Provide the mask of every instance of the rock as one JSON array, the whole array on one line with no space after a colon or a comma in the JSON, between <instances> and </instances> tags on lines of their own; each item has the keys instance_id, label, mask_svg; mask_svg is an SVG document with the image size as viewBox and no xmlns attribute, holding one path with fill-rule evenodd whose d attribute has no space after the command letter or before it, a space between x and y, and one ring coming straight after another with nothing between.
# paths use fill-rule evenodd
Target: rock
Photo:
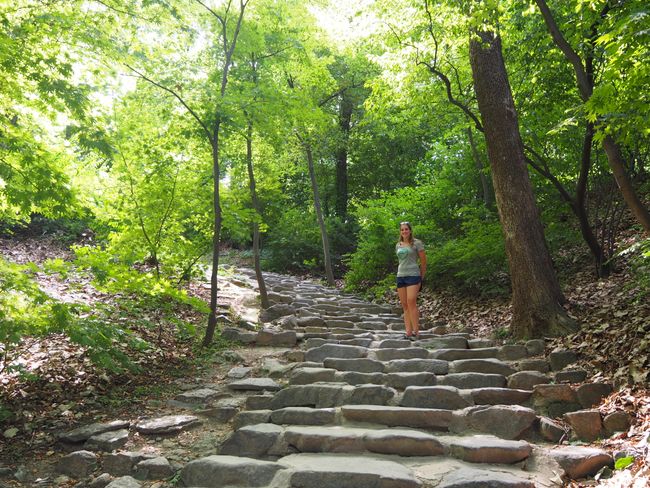
<instances>
[{"instance_id":1,"label":"rock","mask_svg":"<svg viewBox=\"0 0 650 488\"><path fill-rule=\"evenodd\" d=\"M279 464L291 470L289 484L293 487L346 488L421 488L421 484L413 475L410 469L397 462L385 458L377 459L367 455L362 456L345 454L310 454L306 453L287 456L279 460Z\"/></svg>"},{"instance_id":2,"label":"rock","mask_svg":"<svg viewBox=\"0 0 650 488\"><path fill-rule=\"evenodd\" d=\"M611 435L617 432L626 432L630 428L631 424L631 420L630 415L625 412L621 411L615 411L605 417L603 421L604 427L609 434Z\"/></svg>"},{"instance_id":3,"label":"rock","mask_svg":"<svg viewBox=\"0 0 650 488\"><path fill-rule=\"evenodd\" d=\"M153 419L145 420L138 422L135 427L137 431L143 434L149 434L153 435L162 434L168 434L177 433L181 431L186 430L196 425L199 421L198 417L189 415L171 415Z\"/></svg>"},{"instance_id":4,"label":"rock","mask_svg":"<svg viewBox=\"0 0 650 488\"><path fill-rule=\"evenodd\" d=\"M580 386L576 391L579 403L581 404L583 408L588 408L600 404L603 398L609 395L612 391L612 385L607 383L588 383Z\"/></svg>"},{"instance_id":5,"label":"rock","mask_svg":"<svg viewBox=\"0 0 650 488\"><path fill-rule=\"evenodd\" d=\"M326 358L323 362L323 366L326 368L331 368L340 371L351 371L365 373L384 372L384 365L382 362L366 358L351 359L331 358Z\"/></svg>"},{"instance_id":6,"label":"rock","mask_svg":"<svg viewBox=\"0 0 650 488\"><path fill-rule=\"evenodd\" d=\"M252 332L240 331L239 329L227 327L222 330L220 334L221 338L229 341L242 343L247 344L253 343L256 339L257 335Z\"/></svg>"},{"instance_id":7,"label":"rock","mask_svg":"<svg viewBox=\"0 0 650 488\"><path fill-rule=\"evenodd\" d=\"M498 357L503 360L516 360L528 357L528 351L526 346L518 344L508 344L500 347Z\"/></svg>"},{"instance_id":8,"label":"rock","mask_svg":"<svg viewBox=\"0 0 650 488\"><path fill-rule=\"evenodd\" d=\"M464 408L470 406L470 402L463 397L457 388L449 386L437 386L427 387L409 386L404 392L401 403L402 406L424 408L445 409L452 410Z\"/></svg>"},{"instance_id":9,"label":"rock","mask_svg":"<svg viewBox=\"0 0 650 488\"><path fill-rule=\"evenodd\" d=\"M241 379L246 377L250 374L253 369L254 368L248 367L234 367L226 374L227 378L234 379Z\"/></svg>"},{"instance_id":10,"label":"rock","mask_svg":"<svg viewBox=\"0 0 650 488\"><path fill-rule=\"evenodd\" d=\"M371 452L403 456L431 456L442 455L444 452L444 448L441 442L434 436L426 433L412 430L390 429L383 430L371 431L365 435L364 442L365 449Z\"/></svg>"},{"instance_id":11,"label":"rock","mask_svg":"<svg viewBox=\"0 0 650 488\"><path fill-rule=\"evenodd\" d=\"M582 369L569 369L565 370L559 371L555 374L555 381L558 383L581 383L585 381L587 377L587 372Z\"/></svg>"},{"instance_id":12,"label":"rock","mask_svg":"<svg viewBox=\"0 0 650 488\"><path fill-rule=\"evenodd\" d=\"M376 405L347 405L341 407L341 411L345 419L357 422L364 422L389 426L420 428L436 430L447 430L452 420L452 410L438 409L403 407Z\"/></svg>"},{"instance_id":13,"label":"rock","mask_svg":"<svg viewBox=\"0 0 650 488\"><path fill-rule=\"evenodd\" d=\"M300 350L291 350L293 351L288 351L284 353L284 359L285 359L290 362L301 362L305 360L305 352Z\"/></svg>"},{"instance_id":14,"label":"rock","mask_svg":"<svg viewBox=\"0 0 650 488\"><path fill-rule=\"evenodd\" d=\"M384 386L367 384L365 385L360 385L352 389L352 394L351 394L347 403L353 405L359 404L364 405L381 405L385 404L395 396L396 392L394 389Z\"/></svg>"},{"instance_id":15,"label":"rock","mask_svg":"<svg viewBox=\"0 0 650 488\"><path fill-rule=\"evenodd\" d=\"M447 361L434 359L419 359L397 359L389 361L385 364L385 371L388 373L424 372L432 373L438 375L446 375L449 370L449 362Z\"/></svg>"},{"instance_id":16,"label":"rock","mask_svg":"<svg viewBox=\"0 0 650 488\"><path fill-rule=\"evenodd\" d=\"M277 391L281 389L280 385L270 378L246 378L244 379L232 382L227 385L230 389L237 391Z\"/></svg>"},{"instance_id":17,"label":"rock","mask_svg":"<svg viewBox=\"0 0 650 488\"><path fill-rule=\"evenodd\" d=\"M479 432L492 434L504 439L517 439L527 430L532 426L537 417L534 410L520 406L514 405L504 405L488 406L483 405L469 407L459 411L454 411L450 431L461 433L469 431Z\"/></svg>"},{"instance_id":18,"label":"rock","mask_svg":"<svg viewBox=\"0 0 650 488\"><path fill-rule=\"evenodd\" d=\"M548 441L555 443L559 443L567 434L564 428L558 423L546 417L540 417L539 424L539 428L540 434L542 438Z\"/></svg>"},{"instance_id":19,"label":"rock","mask_svg":"<svg viewBox=\"0 0 650 488\"><path fill-rule=\"evenodd\" d=\"M467 338L460 336L451 335L449 336L437 337L429 339L425 339L421 340L421 344L429 349L465 349L469 348Z\"/></svg>"},{"instance_id":20,"label":"rock","mask_svg":"<svg viewBox=\"0 0 650 488\"><path fill-rule=\"evenodd\" d=\"M511 464L521 461L527 458L532 451L532 447L527 442L523 441L504 440L489 436L482 436L476 435L474 436L450 439L449 444L449 451L452 456L467 462L478 463Z\"/></svg>"},{"instance_id":21,"label":"rock","mask_svg":"<svg viewBox=\"0 0 650 488\"><path fill-rule=\"evenodd\" d=\"M290 383L296 385L301 385L319 382L330 382L334 381L336 370L327 368L306 368L300 367L294 369L291 373L289 380Z\"/></svg>"},{"instance_id":22,"label":"rock","mask_svg":"<svg viewBox=\"0 0 650 488\"><path fill-rule=\"evenodd\" d=\"M393 348L377 349L373 350L372 355L376 359L380 361L387 361L399 359L411 359L418 358L423 359L429 357L429 351L426 349L418 347L410 347L406 348Z\"/></svg>"},{"instance_id":23,"label":"rock","mask_svg":"<svg viewBox=\"0 0 650 488\"><path fill-rule=\"evenodd\" d=\"M335 423L336 409L332 408L314 409L306 407L287 407L277 410L271 412L270 417L271 422L276 424L311 425L325 425Z\"/></svg>"},{"instance_id":24,"label":"rock","mask_svg":"<svg viewBox=\"0 0 650 488\"><path fill-rule=\"evenodd\" d=\"M59 473L64 474L73 478L84 478L90 475L97 467L98 460L96 454L89 451L82 450L73 452L61 458L57 463L56 470Z\"/></svg>"},{"instance_id":25,"label":"rock","mask_svg":"<svg viewBox=\"0 0 650 488\"><path fill-rule=\"evenodd\" d=\"M552 458L556 460L565 471L567 476L571 479L578 479L593 475L604 466L613 466L613 459L608 453L600 449L570 446L553 449L548 451Z\"/></svg>"},{"instance_id":26,"label":"rock","mask_svg":"<svg viewBox=\"0 0 650 488\"><path fill-rule=\"evenodd\" d=\"M534 483L528 480L520 478L512 474L505 472L499 472L487 471L465 467L464 468L455 470L449 474L445 475L441 484L437 485L437 488L535 488Z\"/></svg>"},{"instance_id":27,"label":"rock","mask_svg":"<svg viewBox=\"0 0 650 488\"><path fill-rule=\"evenodd\" d=\"M105 487L107 488L140 488L141 484L131 476L124 476L114 480Z\"/></svg>"},{"instance_id":28,"label":"rock","mask_svg":"<svg viewBox=\"0 0 650 488\"><path fill-rule=\"evenodd\" d=\"M266 372L268 377L274 378L284 378L287 373L295 368L297 364L293 363L289 364L283 363L278 360L274 358L264 358L262 365L262 369Z\"/></svg>"},{"instance_id":29,"label":"rock","mask_svg":"<svg viewBox=\"0 0 650 488\"><path fill-rule=\"evenodd\" d=\"M253 425L263 423L270 423L271 414L272 410L251 410L247 411L243 411L238 413L233 423L233 429L236 430L248 425Z\"/></svg>"},{"instance_id":30,"label":"rock","mask_svg":"<svg viewBox=\"0 0 650 488\"><path fill-rule=\"evenodd\" d=\"M318 408L326 408L347 404L355 388L351 385L331 384L313 384L311 385L302 385L290 386L279 391L273 398L270 406L273 411L284 407L295 406L308 406Z\"/></svg>"},{"instance_id":31,"label":"rock","mask_svg":"<svg viewBox=\"0 0 650 488\"><path fill-rule=\"evenodd\" d=\"M500 404L507 405L527 403L531 397L533 393L532 391L506 388L479 388L471 391L471 396L475 405L493 405Z\"/></svg>"},{"instance_id":32,"label":"rock","mask_svg":"<svg viewBox=\"0 0 650 488\"><path fill-rule=\"evenodd\" d=\"M546 384L550 383L550 379L543 373L536 371L521 371L511 375L508 379L507 387L511 388L527 390L532 390L536 384Z\"/></svg>"},{"instance_id":33,"label":"rock","mask_svg":"<svg viewBox=\"0 0 650 488\"><path fill-rule=\"evenodd\" d=\"M324 344L322 346L306 351L305 356L306 361L322 362L327 358L344 358L349 359L366 357L368 349L363 347L355 346L332 344Z\"/></svg>"},{"instance_id":34,"label":"rock","mask_svg":"<svg viewBox=\"0 0 650 488\"><path fill-rule=\"evenodd\" d=\"M502 375L507 377L515 373L515 369L498 359L492 358L485 359L476 359L456 360L449 363L449 373L460 373L475 372L487 374L495 374Z\"/></svg>"},{"instance_id":35,"label":"rock","mask_svg":"<svg viewBox=\"0 0 650 488\"><path fill-rule=\"evenodd\" d=\"M251 410L265 410L270 409L271 405L271 401L273 400L274 396L270 394L263 394L261 395L251 395L246 398L245 405L246 409Z\"/></svg>"},{"instance_id":36,"label":"rock","mask_svg":"<svg viewBox=\"0 0 650 488\"><path fill-rule=\"evenodd\" d=\"M536 406L546 406L552 403L562 402L567 403L577 403L578 399L575 391L568 385L563 385L539 384L534 386L533 400Z\"/></svg>"},{"instance_id":37,"label":"rock","mask_svg":"<svg viewBox=\"0 0 650 488\"><path fill-rule=\"evenodd\" d=\"M469 349L487 348L494 347L495 345L494 341L489 339L478 338L476 339L470 339L467 341Z\"/></svg>"},{"instance_id":38,"label":"rock","mask_svg":"<svg viewBox=\"0 0 650 488\"><path fill-rule=\"evenodd\" d=\"M285 469L277 463L233 456L210 456L189 462L182 470L180 480L182 486L195 487L214 487L217 479L220 486L263 487L268 485L279 470Z\"/></svg>"},{"instance_id":39,"label":"rock","mask_svg":"<svg viewBox=\"0 0 650 488\"><path fill-rule=\"evenodd\" d=\"M442 385L451 386L462 389L468 389L494 387L499 388L505 387L507 380L503 375L497 374L469 373L454 373L439 377L438 382Z\"/></svg>"},{"instance_id":40,"label":"rock","mask_svg":"<svg viewBox=\"0 0 650 488\"><path fill-rule=\"evenodd\" d=\"M257 346L279 346L292 347L296 345L297 341L297 336L295 331L286 331L278 332L268 329L259 330L255 341Z\"/></svg>"},{"instance_id":41,"label":"rock","mask_svg":"<svg viewBox=\"0 0 650 488\"><path fill-rule=\"evenodd\" d=\"M296 317L297 327L325 327L325 320L318 316L308 316L306 317Z\"/></svg>"},{"instance_id":42,"label":"rock","mask_svg":"<svg viewBox=\"0 0 650 488\"><path fill-rule=\"evenodd\" d=\"M110 452L123 446L128 442L129 431L125 429L117 431L111 431L98 434L89 438L84 445L87 450L98 451Z\"/></svg>"},{"instance_id":43,"label":"rock","mask_svg":"<svg viewBox=\"0 0 650 488\"><path fill-rule=\"evenodd\" d=\"M184 392L178 395L174 399L185 404L194 405L202 405L206 404L219 397L223 396L223 393L217 391L209 388L203 388Z\"/></svg>"},{"instance_id":44,"label":"rock","mask_svg":"<svg viewBox=\"0 0 650 488\"><path fill-rule=\"evenodd\" d=\"M545 350L545 341L542 339L534 339L526 341L525 345L529 356L535 356L542 355Z\"/></svg>"},{"instance_id":45,"label":"rock","mask_svg":"<svg viewBox=\"0 0 650 488\"><path fill-rule=\"evenodd\" d=\"M565 420L569 423L573 431L574 436L580 440L591 442L597 439L601 436L602 428L602 419L598 410L582 410L574 412L564 414Z\"/></svg>"},{"instance_id":46,"label":"rock","mask_svg":"<svg viewBox=\"0 0 650 488\"><path fill-rule=\"evenodd\" d=\"M142 480L160 480L167 479L173 476L175 472L175 470L166 458L162 457L158 457L150 459L144 460L135 466L135 478Z\"/></svg>"},{"instance_id":47,"label":"rock","mask_svg":"<svg viewBox=\"0 0 650 488\"><path fill-rule=\"evenodd\" d=\"M155 456L138 452L117 452L119 453L108 454L104 455L103 462L103 470L114 476L120 476L129 475L133 473L135 465L144 460L153 458Z\"/></svg>"},{"instance_id":48,"label":"rock","mask_svg":"<svg viewBox=\"0 0 650 488\"><path fill-rule=\"evenodd\" d=\"M435 374L426 372L423 373L413 372L411 373L391 373L387 374L385 379L386 385L399 390L403 390L410 386L435 386L437 382Z\"/></svg>"},{"instance_id":49,"label":"rock","mask_svg":"<svg viewBox=\"0 0 650 488\"><path fill-rule=\"evenodd\" d=\"M440 349L431 351L430 358L450 361L468 359L495 358L498 356L498 348L492 347L490 348L464 349Z\"/></svg>"},{"instance_id":50,"label":"rock","mask_svg":"<svg viewBox=\"0 0 650 488\"><path fill-rule=\"evenodd\" d=\"M338 426L329 427L317 426L288 426L285 431L285 440L288 445L296 448L298 452L359 452L364 450L364 436L367 431L366 429Z\"/></svg>"},{"instance_id":51,"label":"rock","mask_svg":"<svg viewBox=\"0 0 650 488\"><path fill-rule=\"evenodd\" d=\"M260 313L260 321L266 323L273 321L285 316L289 315L293 315L295 312L295 308L289 304L281 303L273 305L267 309L262 310Z\"/></svg>"},{"instance_id":52,"label":"rock","mask_svg":"<svg viewBox=\"0 0 650 488\"><path fill-rule=\"evenodd\" d=\"M286 449L281 441L284 430L280 426L272 424L257 424L243 427L233 433L221 446L218 454L225 455L241 456L255 458L260 458L269 455L281 455L285 454Z\"/></svg>"},{"instance_id":53,"label":"rock","mask_svg":"<svg viewBox=\"0 0 650 488\"><path fill-rule=\"evenodd\" d=\"M88 488L104 488L111 482L113 478L112 477L109 473L104 473L94 479L88 484Z\"/></svg>"},{"instance_id":54,"label":"rock","mask_svg":"<svg viewBox=\"0 0 650 488\"><path fill-rule=\"evenodd\" d=\"M383 384L385 376L383 373L363 373L351 371L336 371L333 381L346 383L351 385L370 384Z\"/></svg>"},{"instance_id":55,"label":"rock","mask_svg":"<svg viewBox=\"0 0 650 488\"><path fill-rule=\"evenodd\" d=\"M553 371L559 371L563 369L567 366L576 362L577 360L577 355L573 351L567 350L563 350L559 351L555 351L550 353L548 357L549 362Z\"/></svg>"},{"instance_id":56,"label":"rock","mask_svg":"<svg viewBox=\"0 0 650 488\"><path fill-rule=\"evenodd\" d=\"M126 429L128 429L130 425L130 421L122 421L119 420L105 423L95 423L77 428L60 436L60 440L73 443L85 441L91 437L105 432Z\"/></svg>"},{"instance_id":57,"label":"rock","mask_svg":"<svg viewBox=\"0 0 650 488\"><path fill-rule=\"evenodd\" d=\"M543 373L548 373L550 370L550 366L548 362L544 359L524 359L518 362L518 371L537 371Z\"/></svg>"}]
</instances>

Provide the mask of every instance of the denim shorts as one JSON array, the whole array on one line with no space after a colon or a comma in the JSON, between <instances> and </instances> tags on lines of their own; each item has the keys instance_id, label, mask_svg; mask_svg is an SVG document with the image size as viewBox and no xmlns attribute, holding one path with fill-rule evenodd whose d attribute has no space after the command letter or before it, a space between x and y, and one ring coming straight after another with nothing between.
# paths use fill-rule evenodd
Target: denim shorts
<instances>
[{"instance_id":1,"label":"denim shorts","mask_svg":"<svg viewBox=\"0 0 650 488\"><path fill-rule=\"evenodd\" d=\"M403 277L397 277L397 288L407 287L421 283L421 276L407 276Z\"/></svg>"}]
</instances>

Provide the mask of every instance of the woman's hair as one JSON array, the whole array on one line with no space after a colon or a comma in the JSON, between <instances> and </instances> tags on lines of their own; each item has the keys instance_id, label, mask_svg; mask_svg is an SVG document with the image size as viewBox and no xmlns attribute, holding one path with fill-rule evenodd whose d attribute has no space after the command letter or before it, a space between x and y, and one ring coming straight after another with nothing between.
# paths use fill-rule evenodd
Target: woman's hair
<instances>
[{"instance_id":1,"label":"woman's hair","mask_svg":"<svg viewBox=\"0 0 650 488\"><path fill-rule=\"evenodd\" d=\"M410 232L409 235L408 241L409 245L413 245L414 239L411 223L407 221L403 221L405 222L400 222L400 230L402 225L404 225L408 227ZM398 243L404 242L400 231L400 237Z\"/></svg>"}]
</instances>

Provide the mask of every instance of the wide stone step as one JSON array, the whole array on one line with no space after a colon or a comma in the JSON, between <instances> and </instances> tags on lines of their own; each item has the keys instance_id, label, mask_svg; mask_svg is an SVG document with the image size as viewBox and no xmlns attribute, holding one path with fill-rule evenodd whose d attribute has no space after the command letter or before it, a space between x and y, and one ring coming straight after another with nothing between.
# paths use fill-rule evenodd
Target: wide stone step
<instances>
[{"instance_id":1,"label":"wide stone step","mask_svg":"<svg viewBox=\"0 0 650 488\"><path fill-rule=\"evenodd\" d=\"M453 411L449 410L408 407L372 405L345 405L341 407L341 412L344 419L348 421L385 425L391 427L406 427L447 431L451 423Z\"/></svg>"},{"instance_id":2,"label":"wide stone step","mask_svg":"<svg viewBox=\"0 0 650 488\"><path fill-rule=\"evenodd\" d=\"M277 485L281 488L287 487L300 488L418 488L423 486L415 477L410 469L399 463L383 458L374 458L368 455L358 456L346 454L295 454L281 458L277 464L287 469L278 475L286 479L286 485Z\"/></svg>"},{"instance_id":3,"label":"wide stone step","mask_svg":"<svg viewBox=\"0 0 650 488\"><path fill-rule=\"evenodd\" d=\"M450 361L470 359L498 358L499 353L499 349L495 347L491 347L489 348L481 348L471 349L455 348L439 349L431 351L430 357L434 359L438 359Z\"/></svg>"},{"instance_id":4,"label":"wide stone step","mask_svg":"<svg viewBox=\"0 0 650 488\"><path fill-rule=\"evenodd\" d=\"M467 462L476 463L501 464L512 464L526 459L532 453L532 447L528 442L524 441L505 440L489 435L474 435L465 437L446 437L439 439L448 446L448 453L452 456Z\"/></svg>"},{"instance_id":5,"label":"wide stone step","mask_svg":"<svg viewBox=\"0 0 650 488\"><path fill-rule=\"evenodd\" d=\"M364 384L357 386L341 383L316 383L314 384L289 386L277 392L271 401L270 408L274 410L287 407L301 406L319 408L324 408L340 406L346 404L373 404L382 405L388 403L396 394L395 389L380 385Z\"/></svg>"},{"instance_id":6,"label":"wide stone step","mask_svg":"<svg viewBox=\"0 0 650 488\"><path fill-rule=\"evenodd\" d=\"M398 359L413 359L415 358L424 359L429 357L429 352L426 348L412 347L406 347L404 348L394 348L372 349L368 354L369 358L381 361L388 361Z\"/></svg>"},{"instance_id":7,"label":"wide stone step","mask_svg":"<svg viewBox=\"0 0 650 488\"><path fill-rule=\"evenodd\" d=\"M501 360L494 358L486 358L484 359L474 359L454 360L449 363L449 373L463 373L474 372L488 374L496 374L506 376L506 377L516 373L516 369Z\"/></svg>"}]
</instances>

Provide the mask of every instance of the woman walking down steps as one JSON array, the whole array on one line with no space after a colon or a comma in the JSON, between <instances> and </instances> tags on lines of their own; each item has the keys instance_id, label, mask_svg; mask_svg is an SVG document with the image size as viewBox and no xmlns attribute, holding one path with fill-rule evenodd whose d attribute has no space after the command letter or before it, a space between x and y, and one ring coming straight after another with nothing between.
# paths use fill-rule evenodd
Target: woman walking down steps
<instances>
[{"instance_id":1,"label":"woman walking down steps","mask_svg":"<svg viewBox=\"0 0 650 488\"><path fill-rule=\"evenodd\" d=\"M400 222L400 238L396 245L396 253L399 261L397 275L397 291L403 311L405 330L405 338L412 340L419 339L419 310L417 306L417 297L422 285L426 270L426 256L423 243L419 239L415 239L410 222Z\"/></svg>"}]
</instances>

